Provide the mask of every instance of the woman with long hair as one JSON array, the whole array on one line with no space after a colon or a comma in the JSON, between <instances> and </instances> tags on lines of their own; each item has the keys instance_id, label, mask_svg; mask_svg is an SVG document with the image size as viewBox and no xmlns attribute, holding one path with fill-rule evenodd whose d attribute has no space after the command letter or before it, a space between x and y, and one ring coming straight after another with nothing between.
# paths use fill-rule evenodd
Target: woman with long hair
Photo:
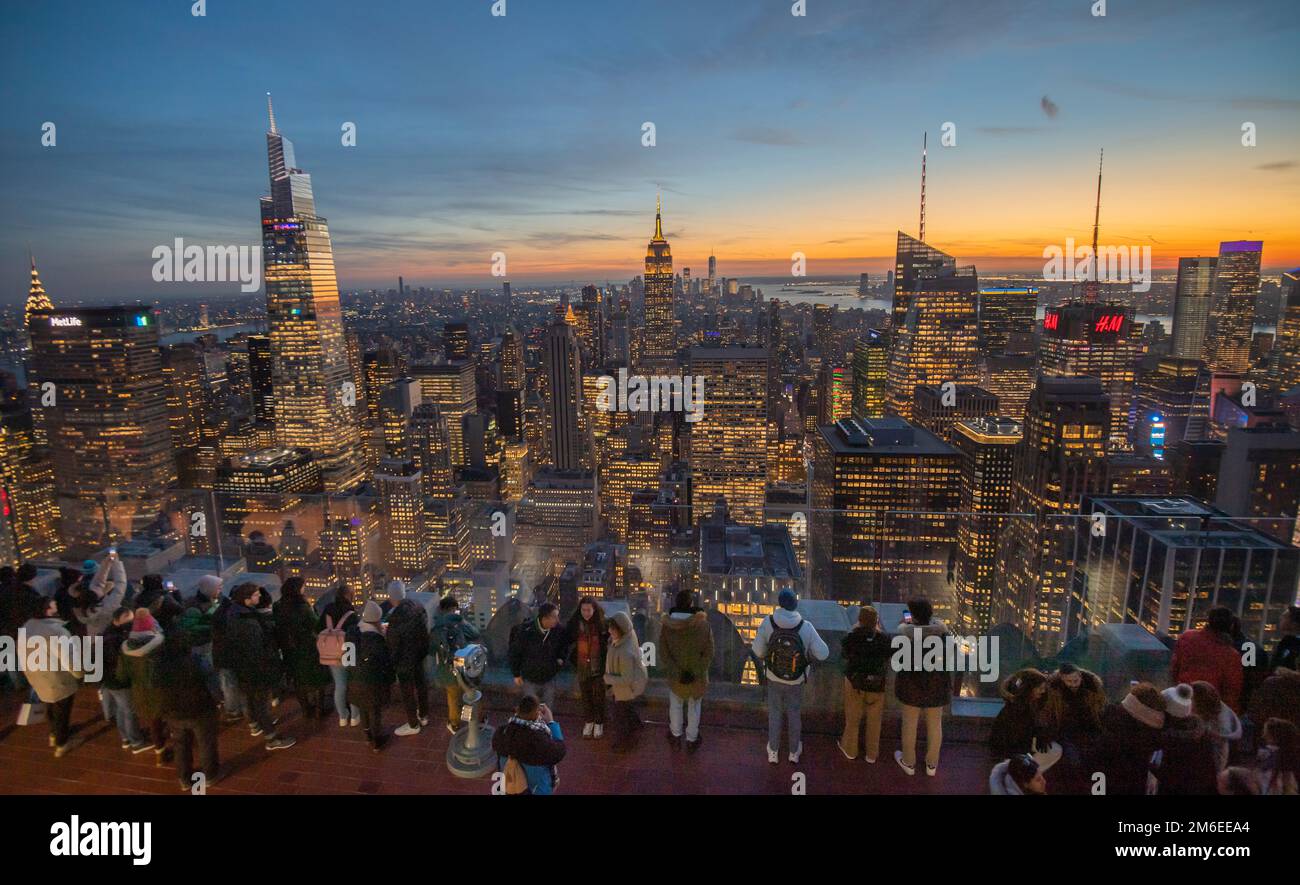
<instances>
[{"instance_id":1,"label":"woman with long hair","mask_svg":"<svg viewBox=\"0 0 1300 885\"><path fill-rule=\"evenodd\" d=\"M566 627L574 665L578 692L584 718L583 738L602 738L605 718L605 688L603 679L609 638L607 625L603 609L593 597L584 595Z\"/></svg>"}]
</instances>

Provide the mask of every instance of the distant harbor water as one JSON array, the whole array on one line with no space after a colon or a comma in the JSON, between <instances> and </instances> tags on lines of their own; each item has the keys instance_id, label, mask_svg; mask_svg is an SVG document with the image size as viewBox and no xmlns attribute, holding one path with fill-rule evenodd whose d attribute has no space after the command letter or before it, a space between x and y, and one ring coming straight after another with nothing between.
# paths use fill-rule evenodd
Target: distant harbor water
<instances>
[{"instance_id":1,"label":"distant harbor water","mask_svg":"<svg viewBox=\"0 0 1300 885\"><path fill-rule=\"evenodd\" d=\"M264 331L261 325L255 324L237 324L210 328L203 330L194 330L183 332L175 332L162 336L160 340L162 345L173 345L193 342L196 338L202 335L212 334L220 341L224 342L230 338L243 333L254 334Z\"/></svg>"}]
</instances>

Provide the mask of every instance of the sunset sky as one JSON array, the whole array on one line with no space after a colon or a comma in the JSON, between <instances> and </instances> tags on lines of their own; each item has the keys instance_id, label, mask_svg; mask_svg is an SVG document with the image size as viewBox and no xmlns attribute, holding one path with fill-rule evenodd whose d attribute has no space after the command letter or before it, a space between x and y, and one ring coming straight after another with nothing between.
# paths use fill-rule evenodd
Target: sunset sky
<instances>
[{"instance_id":1,"label":"sunset sky","mask_svg":"<svg viewBox=\"0 0 1300 885\"><path fill-rule=\"evenodd\" d=\"M1263 239L1266 268L1300 266L1300 31L1293 1L1110 0L1105 18L1092 17L1088 0L884 3L861 0L807 0L807 17L790 15L791 0L508 0L505 18L490 15L491 0L322 0L315 2L208 0L206 17L192 17L189 2L154 0L112 5L48 0L7 9L0 57L6 113L0 121L0 277L6 302L26 297L28 243L52 298L150 299L168 294L150 278L152 248L180 236L196 244L258 244L258 197L266 193L265 92L274 94L278 122L314 181L318 210L330 221L341 287L444 285L491 284L490 255L504 250L513 282L622 281L639 272L659 190L676 266L703 275L710 248L725 276L788 274L792 251L806 253L811 277L892 267L895 230L916 233L921 133L930 133L927 240L984 270L1041 268L1043 247L1090 237L1098 148L1106 148L1102 244L1151 246L1157 268L1173 266L1180 255L1213 254L1220 239ZM957 146L939 146L942 125L956 124ZM1255 123L1258 147L1243 148L1241 126ZM45 121L57 125L57 146L40 145ZM357 147L341 146L340 127L357 126ZM640 145L645 121L657 127L657 146Z\"/></svg>"}]
</instances>

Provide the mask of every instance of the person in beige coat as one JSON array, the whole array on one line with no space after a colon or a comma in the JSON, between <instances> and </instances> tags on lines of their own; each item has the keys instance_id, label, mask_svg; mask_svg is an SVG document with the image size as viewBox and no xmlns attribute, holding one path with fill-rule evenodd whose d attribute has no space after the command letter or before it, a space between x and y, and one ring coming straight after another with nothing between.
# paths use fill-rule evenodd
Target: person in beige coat
<instances>
[{"instance_id":1,"label":"person in beige coat","mask_svg":"<svg viewBox=\"0 0 1300 885\"><path fill-rule=\"evenodd\" d=\"M644 692L649 679L642 657L640 646L628 613L619 611L609 619L609 644L603 681L610 687L613 698L611 717L614 736L612 748L615 752L626 752L633 748L636 732L643 726L634 703Z\"/></svg>"},{"instance_id":2,"label":"person in beige coat","mask_svg":"<svg viewBox=\"0 0 1300 885\"><path fill-rule=\"evenodd\" d=\"M70 731L72 707L83 676L67 656L73 638L65 623L58 615L57 604L52 597L44 600L41 612L23 625L28 646L35 637L46 646L46 654L40 666L24 671L29 683L40 701L47 705L47 717L50 729L50 744L55 750L55 757L61 757L71 748ZM28 657L26 666L30 666L35 659Z\"/></svg>"}]
</instances>

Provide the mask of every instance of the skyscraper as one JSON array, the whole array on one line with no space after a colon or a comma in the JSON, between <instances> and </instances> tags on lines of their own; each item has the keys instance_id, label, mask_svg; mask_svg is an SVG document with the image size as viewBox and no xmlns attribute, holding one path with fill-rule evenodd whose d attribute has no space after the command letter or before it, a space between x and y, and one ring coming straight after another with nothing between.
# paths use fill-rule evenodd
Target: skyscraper
<instances>
[{"instance_id":1,"label":"skyscraper","mask_svg":"<svg viewBox=\"0 0 1300 885\"><path fill-rule=\"evenodd\" d=\"M675 365L677 350L674 301L674 278L671 252L662 230L661 208L657 199L655 227L654 234L647 247L644 270L645 327L640 365L647 370L667 370Z\"/></svg>"},{"instance_id":2,"label":"skyscraper","mask_svg":"<svg viewBox=\"0 0 1300 885\"><path fill-rule=\"evenodd\" d=\"M132 536L136 530L153 521L164 507L164 491L177 480L168 416L166 383L162 371L157 319L147 308L113 307L33 312L31 323L33 387L54 392L52 400L42 403L62 521L62 536L70 543L96 543Z\"/></svg>"},{"instance_id":3,"label":"skyscraper","mask_svg":"<svg viewBox=\"0 0 1300 885\"><path fill-rule=\"evenodd\" d=\"M547 434L550 464L559 470L577 470L582 467L586 450L582 442L582 425L583 393L579 347L572 327L566 320L558 319L548 327L545 343L546 401Z\"/></svg>"},{"instance_id":4,"label":"skyscraper","mask_svg":"<svg viewBox=\"0 0 1300 885\"><path fill-rule=\"evenodd\" d=\"M1259 288L1262 247L1262 241L1233 241L1222 243L1214 272L1209 328L1205 340L1204 359L1214 372L1242 373L1248 370L1256 299Z\"/></svg>"},{"instance_id":5,"label":"skyscraper","mask_svg":"<svg viewBox=\"0 0 1300 885\"><path fill-rule=\"evenodd\" d=\"M864 337L857 342L854 352L852 366L852 416L858 419L883 417L885 410L887 391L887 366L889 354L889 343L886 335L879 330L869 329Z\"/></svg>"},{"instance_id":6,"label":"skyscraper","mask_svg":"<svg viewBox=\"0 0 1300 885\"><path fill-rule=\"evenodd\" d=\"M1173 327L1173 338L1170 355L1182 359L1202 359L1206 345L1206 337L1212 300L1211 293L1217 258L1211 257L1179 257L1175 297Z\"/></svg>"},{"instance_id":7,"label":"skyscraper","mask_svg":"<svg viewBox=\"0 0 1300 885\"><path fill-rule=\"evenodd\" d=\"M888 410L909 420L913 414L914 392L918 385L977 384L979 380L978 339L978 281L973 266L917 277L906 297L908 307L895 334L892 358L888 367Z\"/></svg>"},{"instance_id":8,"label":"skyscraper","mask_svg":"<svg viewBox=\"0 0 1300 885\"><path fill-rule=\"evenodd\" d=\"M1087 377L1100 379L1111 404L1110 448L1121 449L1128 446L1128 429L1138 358L1138 346L1133 337L1133 306L1119 300L1091 302L1085 299L1072 300L1046 311L1042 328L1038 366L1041 375L1063 377Z\"/></svg>"},{"instance_id":9,"label":"skyscraper","mask_svg":"<svg viewBox=\"0 0 1300 885\"><path fill-rule=\"evenodd\" d=\"M1300 385L1300 268L1282 274L1282 303L1277 328L1275 343L1271 356L1270 375L1278 392L1285 393Z\"/></svg>"},{"instance_id":10,"label":"skyscraper","mask_svg":"<svg viewBox=\"0 0 1300 885\"><path fill-rule=\"evenodd\" d=\"M979 303L979 326L981 351L986 354L1005 354L1012 335L1033 333L1036 320L1038 289L1034 287L995 287L980 290Z\"/></svg>"},{"instance_id":11,"label":"skyscraper","mask_svg":"<svg viewBox=\"0 0 1300 885\"><path fill-rule=\"evenodd\" d=\"M915 595L928 596L945 621L954 613L951 571L955 559L956 517L959 489L960 453L928 431L893 415L878 419L848 419L818 428L814 439L811 538L812 591L815 596L846 602L903 602Z\"/></svg>"},{"instance_id":12,"label":"skyscraper","mask_svg":"<svg viewBox=\"0 0 1300 885\"><path fill-rule=\"evenodd\" d=\"M998 594L992 609L994 623L1009 623L1021 629L1041 652L1055 652L1065 637L1067 598L1070 587L1075 521L1083 495L1106 493L1105 447L1110 430L1111 410L1108 396L1097 378L1040 376L1026 412L1021 443L1017 449L1013 477L1011 517L1002 535L995 584Z\"/></svg>"},{"instance_id":13,"label":"skyscraper","mask_svg":"<svg viewBox=\"0 0 1300 885\"><path fill-rule=\"evenodd\" d=\"M34 256L30 256L30 283L29 292L24 311L24 328L30 328L32 314L36 311L53 310L53 305L40 280L35 262Z\"/></svg>"},{"instance_id":14,"label":"skyscraper","mask_svg":"<svg viewBox=\"0 0 1300 885\"><path fill-rule=\"evenodd\" d=\"M891 313L892 317L891 329L896 332L902 325L911 302L911 292L922 275L937 275L955 270L956 264L954 258L898 230L897 236L895 273L893 273L894 293Z\"/></svg>"},{"instance_id":15,"label":"skyscraper","mask_svg":"<svg viewBox=\"0 0 1300 885\"><path fill-rule=\"evenodd\" d=\"M728 509L736 518L746 522L761 521L768 473L767 456L767 379L769 352L763 348L730 347L722 348L695 347L690 350L690 371L693 379L703 379L703 402L697 405L701 418L690 426L690 464L693 470L692 505L699 516L707 516L719 497L727 502Z\"/></svg>"},{"instance_id":16,"label":"skyscraper","mask_svg":"<svg viewBox=\"0 0 1300 885\"><path fill-rule=\"evenodd\" d=\"M1019 422L1004 418L980 417L955 424L952 443L961 454L961 473L957 528L958 554L956 577L958 613L963 630L984 633L992 626L992 609L997 587L995 581L999 539L1008 521L1012 499L1012 480L1016 452L1024 430Z\"/></svg>"},{"instance_id":17,"label":"skyscraper","mask_svg":"<svg viewBox=\"0 0 1300 885\"><path fill-rule=\"evenodd\" d=\"M347 490L364 481L364 466L355 411L359 397L348 358L327 220L316 214L310 175L296 166L292 143L279 133L268 94L269 129L267 139L271 194L261 199L263 259L274 390L276 437L284 446L309 448L319 463L326 491Z\"/></svg>"}]
</instances>

